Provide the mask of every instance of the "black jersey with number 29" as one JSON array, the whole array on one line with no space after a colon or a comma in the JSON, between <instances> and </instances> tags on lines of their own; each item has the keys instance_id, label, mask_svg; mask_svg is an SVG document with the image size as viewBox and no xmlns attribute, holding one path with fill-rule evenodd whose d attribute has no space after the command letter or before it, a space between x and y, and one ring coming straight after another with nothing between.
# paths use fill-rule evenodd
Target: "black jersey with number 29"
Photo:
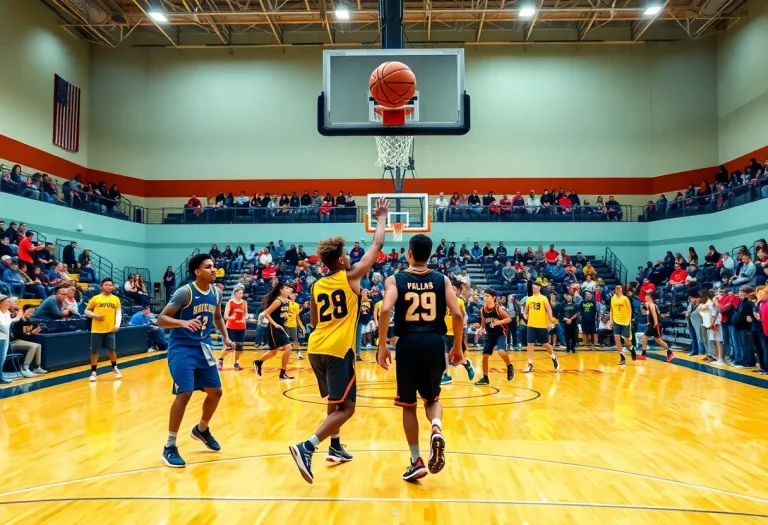
<instances>
[{"instance_id":1,"label":"black jersey with number 29","mask_svg":"<svg viewBox=\"0 0 768 525\"><path fill-rule=\"evenodd\" d=\"M445 278L442 274L428 270L405 270L394 275L398 296L394 307L395 317L395 335L399 337L416 332L433 332L442 335L446 334L445 314L447 307L445 296Z\"/></svg>"}]
</instances>

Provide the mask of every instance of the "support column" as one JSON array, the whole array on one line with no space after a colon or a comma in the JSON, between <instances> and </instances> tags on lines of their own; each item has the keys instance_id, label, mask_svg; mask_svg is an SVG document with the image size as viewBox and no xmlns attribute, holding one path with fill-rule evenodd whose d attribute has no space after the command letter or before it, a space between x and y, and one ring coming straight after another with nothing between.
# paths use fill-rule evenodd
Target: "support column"
<instances>
[{"instance_id":1,"label":"support column","mask_svg":"<svg viewBox=\"0 0 768 525\"><path fill-rule=\"evenodd\" d=\"M402 49L404 40L402 23L403 17L403 0L379 0L379 7L381 27L382 49Z\"/></svg>"}]
</instances>

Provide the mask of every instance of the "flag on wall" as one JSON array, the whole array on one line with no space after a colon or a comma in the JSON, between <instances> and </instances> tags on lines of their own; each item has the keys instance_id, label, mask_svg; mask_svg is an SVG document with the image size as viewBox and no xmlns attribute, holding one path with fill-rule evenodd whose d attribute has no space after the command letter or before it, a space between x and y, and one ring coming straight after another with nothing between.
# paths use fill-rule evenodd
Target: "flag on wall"
<instances>
[{"instance_id":1,"label":"flag on wall","mask_svg":"<svg viewBox=\"0 0 768 525\"><path fill-rule=\"evenodd\" d=\"M75 153L79 151L80 119L80 89L64 80L60 76L55 75L54 89L53 144Z\"/></svg>"}]
</instances>

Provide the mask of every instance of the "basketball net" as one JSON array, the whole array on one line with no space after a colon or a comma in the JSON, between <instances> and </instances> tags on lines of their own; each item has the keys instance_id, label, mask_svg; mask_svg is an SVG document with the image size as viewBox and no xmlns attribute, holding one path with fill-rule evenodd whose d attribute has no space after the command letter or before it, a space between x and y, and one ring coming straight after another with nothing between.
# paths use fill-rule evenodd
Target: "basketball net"
<instances>
[{"instance_id":1,"label":"basketball net","mask_svg":"<svg viewBox=\"0 0 768 525\"><path fill-rule=\"evenodd\" d=\"M403 231L406 223L398 222L392 222L391 225L393 229L393 241L399 242L403 240Z\"/></svg>"},{"instance_id":2,"label":"basketball net","mask_svg":"<svg viewBox=\"0 0 768 525\"><path fill-rule=\"evenodd\" d=\"M375 136L378 154L378 158L376 162L376 166L395 167L408 167L410 164L410 154L414 137L412 136ZM409 116L412 116L414 111L412 107L397 108L393 109L378 107L374 109L375 114L380 118L384 126L403 126Z\"/></svg>"}]
</instances>

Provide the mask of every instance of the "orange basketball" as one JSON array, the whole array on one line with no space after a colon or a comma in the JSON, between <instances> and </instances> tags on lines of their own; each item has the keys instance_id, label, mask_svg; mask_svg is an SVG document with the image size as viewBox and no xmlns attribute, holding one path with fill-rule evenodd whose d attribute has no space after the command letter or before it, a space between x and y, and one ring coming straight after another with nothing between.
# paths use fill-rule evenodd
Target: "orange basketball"
<instances>
[{"instance_id":1,"label":"orange basketball","mask_svg":"<svg viewBox=\"0 0 768 525\"><path fill-rule=\"evenodd\" d=\"M389 108L399 108L407 104L415 94L417 86L416 82L416 78L412 70L405 63L394 61L383 63L374 70L369 81L369 88L374 99L377 104Z\"/></svg>"}]
</instances>

